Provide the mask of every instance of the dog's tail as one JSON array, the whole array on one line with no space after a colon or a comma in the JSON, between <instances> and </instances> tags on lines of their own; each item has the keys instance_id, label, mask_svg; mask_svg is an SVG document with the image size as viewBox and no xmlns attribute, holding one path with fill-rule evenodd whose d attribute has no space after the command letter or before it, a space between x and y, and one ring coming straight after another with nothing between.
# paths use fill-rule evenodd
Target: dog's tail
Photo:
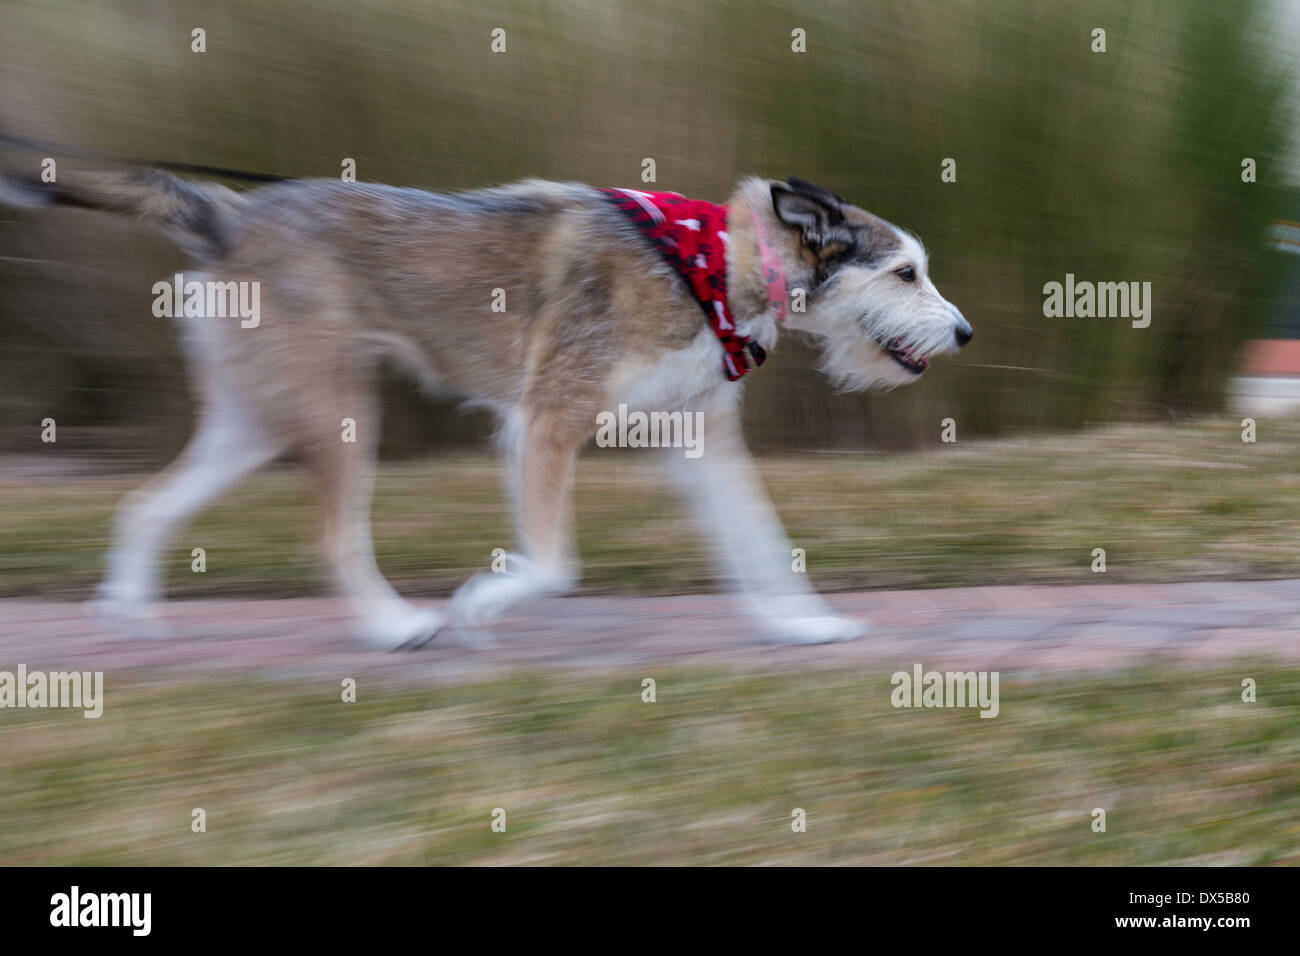
<instances>
[{"instance_id":1,"label":"dog's tail","mask_svg":"<svg viewBox=\"0 0 1300 956\"><path fill-rule=\"evenodd\" d=\"M57 183L0 175L0 202L25 207L59 205L102 210L130 216L160 228L187 251L201 258L209 258L221 254L227 247L240 213L248 201L243 195L217 183L186 181L158 169L129 168L97 171L59 170Z\"/></svg>"}]
</instances>

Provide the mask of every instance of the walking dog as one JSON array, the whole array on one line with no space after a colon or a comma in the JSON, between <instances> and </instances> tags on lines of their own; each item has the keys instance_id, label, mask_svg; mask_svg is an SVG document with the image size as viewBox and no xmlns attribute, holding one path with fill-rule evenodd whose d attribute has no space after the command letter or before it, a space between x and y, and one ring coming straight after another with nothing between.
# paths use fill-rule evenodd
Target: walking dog
<instances>
[{"instance_id":1,"label":"walking dog","mask_svg":"<svg viewBox=\"0 0 1300 956\"><path fill-rule=\"evenodd\" d=\"M470 629L483 626L520 599L569 589L575 579L569 503L575 456L594 433L600 413L619 407L703 414L703 453L694 459L662 452L762 634L779 642L814 643L855 638L864 626L837 616L789 565L791 549L744 446L739 419L744 375L762 361L784 327L819 340L822 370L841 388L891 387L917 380L933 355L955 351L971 339L971 327L928 278L926 251L912 235L808 182L745 179L723 207L659 193L537 181L448 195L378 185L295 179L242 193L155 170L62 172L58 184L5 182L10 200L91 208L132 215L166 230L197 259L208 282L258 283L261 316L252 324L197 303L176 317L201 406L196 434L178 460L120 507L98 607L132 621L160 597L158 559L177 527L238 481L287 451L296 452L319 485L324 512L323 551L365 637L382 648L419 646L450 621ZM462 395L496 411L508 465L520 547L501 573L479 574L457 590L447 613L408 604L383 578L373 557L369 513L379 426L374 377L387 359L432 389ZM355 442L341 440L343 420L355 422Z\"/></svg>"}]
</instances>

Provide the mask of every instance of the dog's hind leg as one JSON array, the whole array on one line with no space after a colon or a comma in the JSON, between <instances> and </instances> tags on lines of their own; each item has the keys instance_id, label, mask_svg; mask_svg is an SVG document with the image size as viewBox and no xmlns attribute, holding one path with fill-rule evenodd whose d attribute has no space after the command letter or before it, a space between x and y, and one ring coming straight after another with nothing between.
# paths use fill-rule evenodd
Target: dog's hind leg
<instances>
[{"instance_id":1,"label":"dog's hind leg","mask_svg":"<svg viewBox=\"0 0 1300 956\"><path fill-rule=\"evenodd\" d=\"M413 605L401 597L384 578L375 561L369 516L373 490L379 431L379 406L365 384L357 383L351 387L337 379L331 382L331 395L313 393L312 399L301 404L312 421L300 451L320 490L323 513L323 552L332 572L336 589L346 599L364 638L380 648L418 647L430 641L442 627L445 617L436 610ZM354 441L344 440L343 419L352 419Z\"/></svg>"},{"instance_id":2,"label":"dog's hind leg","mask_svg":"<svg viewBox=\"0 0 1300 956\"><path fill-rule=\"evenodd\" d=\"M208 388L204 392L199 427L187 447L171 466L146 485L129 495L118 509L106 577L100 586L94 610L108 617L145 626L148 606L162 594L157 561L176 531L203 508L242 479L277 456L283 446L263 426L234 392Z\"/></svg>"},{"instance_id":3,"label":"dog's hind leg","mask_svg":"<svg viewBox=\"0 0 1300 956\"><path fill-rule=\"evenodd\" d=\"M696 409L703 426L703 441L697 458L686 458L678 448L663 451L701 529L708 536L720 564L725 568L749 610L770 640L782 643L820 643L855 639L865 632L864 625L835 615L807 582L805 575L792 570L792 547L769 500L764 495L759 476L744 442L738 403L729 395Z\"/></svg>"},{"instance_id":4,"label":"dog's hind leg","mask_svg":"<svg viewBox=\"0 0 1300 956\"><path fill-rule=\"evenodd\" d=\"M556 410L521 410L513 414L503 435L521 553L507 554L504 572L477 574L457 591L452 603L453 620L464 628L477 629L493 620L513 604L531 597L570 590L575 578L571 520L571 491L576 454L594 428L595 406L587 413L586 403L576 401L568 409Z\"/></svg>"}]
</instances>

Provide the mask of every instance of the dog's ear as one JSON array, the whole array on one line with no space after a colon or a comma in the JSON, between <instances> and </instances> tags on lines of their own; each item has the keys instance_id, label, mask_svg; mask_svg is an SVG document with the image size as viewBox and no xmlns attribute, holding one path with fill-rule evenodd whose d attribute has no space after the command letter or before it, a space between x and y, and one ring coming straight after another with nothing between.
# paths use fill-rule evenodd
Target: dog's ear
<instances>
[{"instance_id":1,"label":"dog's ear","mask_svg":"<svg viewBox=\"0 0 1300 956\"><path fill-rule=\"evenodd\" d=\"M842 197L830 190L807 181L796 177L787 177L786 181L789 187L797 193L819 198L826 203L841 206L848 205Z\"/></svg>"},{"instance_id":2,"label":"dog's ear","mask_svg":"<svg viewBox=\"0 0 1300 956\"><path fill-rule=\"evenodd\" d=\"M803 242L819 260L824 261L852 247L854 240L853 233L845 221L842 210L844 201L831 191L791 176L785 184L774 182L770 185L774 212L783 223L801 230Z\"/></svg>"}]
</instances>

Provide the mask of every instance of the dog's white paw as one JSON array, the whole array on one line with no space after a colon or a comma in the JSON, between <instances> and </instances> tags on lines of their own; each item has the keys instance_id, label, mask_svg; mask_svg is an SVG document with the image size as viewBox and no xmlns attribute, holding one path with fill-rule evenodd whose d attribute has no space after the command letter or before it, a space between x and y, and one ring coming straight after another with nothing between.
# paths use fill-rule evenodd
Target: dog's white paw
<instances>
[{"instance_id":1,"label":"dog's white paw","mask_svg":"<svg viewBox=\"0 0 1300 956\"><path fill-rule=\"evenodd\" d=\"M446 616L433 609L407 605L392 609L366 621L362 629L363 635L368 642L377 648L385 650L410 650L424 646L436 636L446 623Z\"/></svg>"},{"instance_id":2,"label":"dog's white paw","mask_svg":"<svg viewBox=\"0 0 1300 956\"><path fill-rule=\"evenodd\" d=\"M540 568L526 558L512 553L507 556L507 571L477 574L464 583L453 596L450 609L453 621L458 627L473 630L480 630L496 621L512 606L521 601L545 594L561 593L572 588L573 581L566 572Z\"/></svg>"},{"instance_id":3,"label":"dog's white paw","mask_svg":"<svg viewBox=\"0 0 1300 956\"><path fill-rule=\"evenodd\" d=\"M160 615L158 606L149 602L124 599L102 591L100 595L84 604L85 613L90 617L108 626L114 637L129 640L157 640L169 638L172 634Z\"/></svg>"},{"instance_id":4,"label":"dog's white paw","mask_svg":"<svg viewBox=\"0 0 1300 956\"><path fill-rule=\"evenodd\" d=\"M769 642L785 644L817 644L849 641L858 639L868 633L868 628L864 623L832 615L793 617L766 621L766 637Z\"/></svg>"},{"instance_id":5,"label":"dog's white paw","mask_svg":"<svg viewBox=\"0 0 1300 956\"><path fill-rule=\"evenodd\" d=\"M518 591L522 591L521 583L516 576L503 574L495 575L481 573L475 575L458 588L453 596L450 609L453 620L458 630L481 630L500 616Z\"/></svg>"}]
</instances>

